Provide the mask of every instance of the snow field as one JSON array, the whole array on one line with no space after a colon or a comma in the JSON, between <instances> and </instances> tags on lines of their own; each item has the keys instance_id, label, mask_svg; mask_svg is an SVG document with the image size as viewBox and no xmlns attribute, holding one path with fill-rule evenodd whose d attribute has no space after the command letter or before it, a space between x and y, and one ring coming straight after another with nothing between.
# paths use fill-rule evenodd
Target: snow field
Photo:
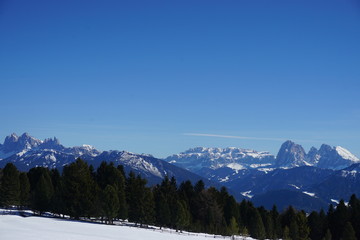
<instances>
[{"instance_id":1,"label":"snow field","mask_svg":"<svg viewBox=\"0 0 360 240\"><path fill-rule=\"evenodd\" d=\"M102 224L81 222L55 218L35 217L23 217L15 215L0 215L0 239L3 240L72 240L136 240L140 239L149 240L191 240L228 239L232 239L229 237L217 236L199 233L200 234L188 233L185 232L181 234L168 230L162 231L158 229L147 229L125 226L106 225ZM250 238L241 238L234 238L236 239L252 239Z\"/></svg>"}]
</instances>

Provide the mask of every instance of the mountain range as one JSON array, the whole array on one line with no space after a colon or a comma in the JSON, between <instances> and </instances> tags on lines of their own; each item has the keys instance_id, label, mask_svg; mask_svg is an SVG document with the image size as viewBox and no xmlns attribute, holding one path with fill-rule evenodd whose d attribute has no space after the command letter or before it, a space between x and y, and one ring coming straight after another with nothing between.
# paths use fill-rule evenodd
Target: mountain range
<instances>
[{"instance_id":1,"label":"mountain range","mask_svg":"<svg viewBox=\"0 0 360 240\"><path fill-rule=\"evenodd\" d=\"M28 171L30 168L37 167L57 168L61 170L63 166L75 161L79 157L91 164L96 169L102 161L113 162L117 165L122 164L126 172L132 171L147 179L150 185L158 183L166 176L175 176L178 182L189 180L196 182L202 179L207 186L215 185L219 187L220 185L207 179L182 168L178 167L160 159L155 158L151 155L137 154L125 151L119 151L115 150L107 151L98 151L93 146L87 145L72 147L64 147L57 138L52 138L41 140L35 138L26 133L18 136L14 133L5 138L4 144L0 144L0 168L2 168L9 162L14 163L20 171Z\"/></svg>"},{"instance_id":2,"label":"mountain range","mask_svg":"<svg viewBox=\"0 0 360 240\"><path fill-rule=\"evenodd\" d=\"M201 147L193 148L181 153L170 156L164 159L159 159L150 155L133 153L125 151L100 151L89 145L85 145L77 147L64 147L56 137L43 140L37 139L25 133L20 136L13 134L5 138L4 144L0 144L0 168L4 167L8 162L14 163L19 170L26 171L33 167L40 166L59 169L80 157L95 167L99 166L102 161L112 162L123 165L127 172L133 171L147 179L150 185L158 183L166 176L175 176L178 182L189 180L194 183L199 180L203 180L207 186L226 186L229 190L238 200L244 199L251 199L257 205L263 205L269 208L275 203L281 209L291 205L297 208L310 211L314 209L327 208L330 203L335 203L341 199L348 199L354 193L360 196L360 159L341 146L334 147L324 144L318 149L313 147L306 153L302 146L291 141L284 142L276 156L266 152L232 147L226 148L209 148Z\"/></svg>"}]
</instances>

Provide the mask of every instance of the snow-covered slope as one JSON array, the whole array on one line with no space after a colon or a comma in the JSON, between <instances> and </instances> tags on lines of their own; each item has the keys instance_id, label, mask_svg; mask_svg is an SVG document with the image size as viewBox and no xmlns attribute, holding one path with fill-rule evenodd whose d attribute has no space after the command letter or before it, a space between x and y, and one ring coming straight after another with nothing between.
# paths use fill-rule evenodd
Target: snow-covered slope
<instances>
[{"instance_id":1,"label":"snow-covered slope","mask_svg":"<svg viewBox=\"0 0 360 240\"><path fill-rule=\"evenodd\" d=\"M27 134L24 134L20 137L14 134L6 138L4 145L0 146L3 150L3 146L7 146L8 151L6 157L0 160L0 168L4 167L9 162L14 163L20 171L27 171L31 168L40 166L50 168L57 168L61 170L63 166L75 161L79 157L80 157L96 168L100 165L102 161L113 162L117 165L122 164L127 172L132 171L147 179L149 184L155 184L160 182L166 176L175 177L179 183L183 181L190 180L194 183L202 179L207 186L213 186L220 187L220 185L207 179L181 168L164 161L145 154L138 154L125 151L106 151L100 152L92 146L88 145L73 147L64 147L57 138L50 138L43 141L35 139ZM17 143L20 141L32 143L30 144ZM11 145L15 148L10 148Z\"/></svg>"},{"instance_id":2,"label":"snow-covered slope","mask_svg":"<svg viewBox=\"0 0 360 240\"><path fill-rule=\"evenodd\" d=\"M214 235L186 233L181 234L174 231L162 231L156 228L151 229L147 229L125 226L118 226L88 223L53 218L35 217L23 217L12 215L0 215L0 235L1 240L62 240L66 239L87 240L138 240L142 239L153 240L204 240L212 238L214 239ZM223 239L230 239L230 237L220 237Z\"/></svg>"},{"instance_id":3,"label":"snow-covered slope","mask_svg":"<svg viewBox=\"0 0 360 240\"><path fill-rule=\"evenodd\" d=\"M190 170L194 172L200 171L201 169L206 168L213 169L213 170L225 167L231 169L236 170L234 171L249 168L257 168L266 167L273 164L275 159L273 155L268 152L260 152L253 150L237 148L233 147L225 148L212 148L196 147L198 148L193 148L179 154L177 154L167 157L165 160L176 165Z\"/></svg>"},{"instance_id":4,"label":"snow-covered slope","mask_svg":"<svg viewBox=\"0 0 360 240\"><path fill-rule=\"evenodd\" d=\"M320 148L318 152L319 158L319 160L316 166L322 168L329 169L333 169L337 170L345 168L350 166L353 164L360 163L360 159L359 159L348 151L348 150L344 148L339 146L334 147L328 146L330 145L323 144Z\"/></svg>"}]
</instances>

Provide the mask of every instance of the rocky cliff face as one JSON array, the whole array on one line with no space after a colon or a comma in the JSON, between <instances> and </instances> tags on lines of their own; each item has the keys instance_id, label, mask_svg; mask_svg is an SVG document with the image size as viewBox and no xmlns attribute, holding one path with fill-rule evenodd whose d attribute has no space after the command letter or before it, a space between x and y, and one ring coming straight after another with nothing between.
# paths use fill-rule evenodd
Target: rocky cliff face
<instances>
[{"instance_id":1,"label":"rocky cliff face","mask_svg":"<svg viewBox=\"0 0 360 240\"><path fill-rule=\"evenodd\" d=\"M277 155L276 160L275 166L285 168L289 168L303 166L310 165L310 164L306 162L306 153L302 146L294 143L294 142L288 140L284 143L282 145Z\"/></svg>"}]
</instances>

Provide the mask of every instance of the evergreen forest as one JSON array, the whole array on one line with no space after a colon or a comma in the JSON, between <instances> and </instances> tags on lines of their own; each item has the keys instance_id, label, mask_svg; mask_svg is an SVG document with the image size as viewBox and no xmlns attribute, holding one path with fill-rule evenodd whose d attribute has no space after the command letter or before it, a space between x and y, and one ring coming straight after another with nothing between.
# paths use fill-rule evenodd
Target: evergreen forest
<instances>
[{"instance_id":1,"label":"evergreen forest","mask_svg":"<svg viewBox=\"0 0 360 240\"><path fill-rule=\"evenodd\" d=\"M294 240L313 239L342 239L347 240L360 239L360 200L353 194L347 204L342 199L337 206L330 205L328 209L309 213L289 207L280 212L275 205L270 211L262 207L256 207L249 201L237 202L234 197L230 195L225 187L218 189L212 187L206 188L202 180L195 183L188 181L177 183L174 177L165 177L161 183L148 188L146 180L133 172L126 174L122 165L116 166L112 163L102 162L97 169L78 158L76 161L64 167L61 173L56 169L51 169L40 167L33 168L26 172L20 172L13 163L8 163L0 172L0 206L4 208L16 207L20 209L30 209L41 215L49 211L59 217L68 216L73 219L90 221L95 220L110 224L115 220L128 220L142 226L151 225L174 228L179 231L183 230L225 235L241 235L250 236L257 239L290 239Z\"/></svg>"}]
</instances>

